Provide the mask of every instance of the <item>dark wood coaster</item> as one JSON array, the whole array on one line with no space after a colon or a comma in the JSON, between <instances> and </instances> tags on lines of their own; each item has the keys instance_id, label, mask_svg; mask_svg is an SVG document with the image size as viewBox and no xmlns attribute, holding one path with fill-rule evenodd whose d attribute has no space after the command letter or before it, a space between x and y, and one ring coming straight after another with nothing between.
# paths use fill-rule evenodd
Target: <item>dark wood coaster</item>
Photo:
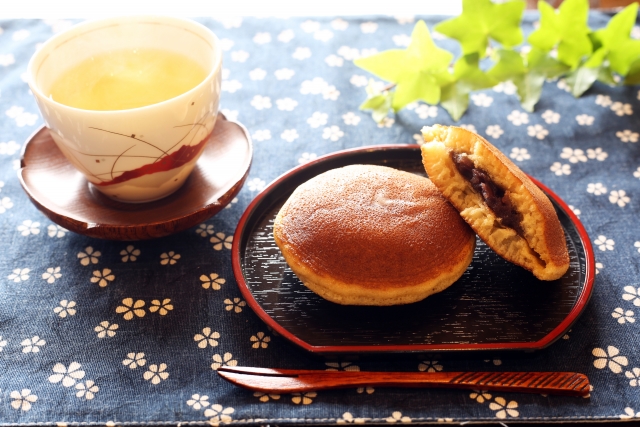
<instances>
[{"instance_id":1,"label":"dark wood coaster","mask_svg":"<svg viewBox=\"0 0 640 427\"><path fill-rule=\"evenodd\" d=\"M21 161L21 168L18 173L21 184L35 206L55 223L71 231L93 237L115 240L139 240L163 237L189 228L213 216L230 203L240 190L249 172L252 158L252 143L247 131L242 125L226 119L223 115L219 114L212 135L194 169L182 187L174 193L157 201L136 204L114 201L93 188L84 177L68 162L51 137L48 129L44 127L34 133L28 140L24 148Z\"/></svg>"},{"instance_id":2,"label":"dark wood coaster","mask_svg":"<svg viewBox=\"0 0 640 427\"><path fill-rule=\"evenodd\" d=\"M234 236L232 254L234 274L245 299L262 320L287 339L305 349L319 354L352 353L378 353L477 350L534 350L544 348L565 334L584 309L591 295L595 272L594 254L587 234L577 217L559 197L538 182L533 180L552 200L564 229L570 256L570 269L561 279L554 281L540 281L529 272L501 258L479 239L472 264L458 281L444 291L413 304L388 307L343 306L326 301L305 287L290 269L273 239L273 220L282 205L297 186L322 172L351 164L377 164L425 175L418 145L367 147L335 153L296 168L280 177L254 199L242 216Z\"/></svg>"}]
</instances>

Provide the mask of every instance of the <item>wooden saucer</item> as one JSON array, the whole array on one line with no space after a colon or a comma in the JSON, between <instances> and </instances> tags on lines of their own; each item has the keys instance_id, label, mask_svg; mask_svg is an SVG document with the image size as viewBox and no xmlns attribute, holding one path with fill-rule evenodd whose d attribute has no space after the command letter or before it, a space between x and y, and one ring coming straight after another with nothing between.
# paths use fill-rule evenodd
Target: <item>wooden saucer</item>
<instances>
[{"instance_id":1,"label":"wooden saucer","mask_svg":"<svg viewBox=\"0 0 640 427\"><path fill-rule=\"evenodd\" d=\"M156 201L138 204L118 202L105 196L94 188L67 160L56 145L46 127L39 129L27 141L21 159L21 168L18 173L21 185L36 207L55 223L71 231L92 237L115 240L139 240L163 237L189 228L211 217L225 207L239 192L248 174L252 158L252 144L249 134L241 124L228 120L219 113L212 135L193 171L182 187L171 195Z\"/></svg>"}]
</instances>

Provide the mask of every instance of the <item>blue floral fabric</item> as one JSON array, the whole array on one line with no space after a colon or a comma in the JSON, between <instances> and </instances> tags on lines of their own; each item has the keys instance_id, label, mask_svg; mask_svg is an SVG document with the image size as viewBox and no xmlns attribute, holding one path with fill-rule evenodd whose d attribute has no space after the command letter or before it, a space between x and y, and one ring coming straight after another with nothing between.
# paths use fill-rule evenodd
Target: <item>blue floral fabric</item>
<instances>
[{"instance_id":1,"label":"blue floral fabric","mask_svg":"<svg viewBox=\"0 0 640 427\"><path fill-rule=\"evenodd\" d=\"M472 94L469 110L458 123L487 137L526 172L540 180L570 204L587 229L596 254L597 270L594 293L587 309L568 334L545 350L532 353L399 355L384 359L326 360L302 350L270 331L249 308L237 288L231 267L230 252L233 232L246 205L273 179L293 167L337 150L368 145L417 142L422 125L455 123L441 107L415 103L379 125L359 109L370 75L353 65L353 59L378 51L407 46L416 17L398 17L197 19L218 34L224 51L223 113L248 127L256 149L251 173L239 196L225 209L201 225L167 238L130 243L92 239L63 230L39 212L30 202L16 178L22 145L43 122L25 81L27 62L40 43L73 23L65 20L0 20L0 425L109 425L181 423L210 424L381 423L606 419L619 420L640 417L640 157L639 88L596 85L582 97L574 100L563 80L547 82L534 113L524 112L510 83ZM288 395L254 393L234 387L218 377L215 370L223 365L344 370L437 371L484 370L568 370L586 373L594 386L590 398L581 398L472 391L366 388ZM591 26L604 27L609 17L593 13ZM437 44L457 52L457 43L437 37ZM525 31L530 32L537 16L526 16ZM430 29L439 19L427 16Z\"/></svg>"}]
</instances>

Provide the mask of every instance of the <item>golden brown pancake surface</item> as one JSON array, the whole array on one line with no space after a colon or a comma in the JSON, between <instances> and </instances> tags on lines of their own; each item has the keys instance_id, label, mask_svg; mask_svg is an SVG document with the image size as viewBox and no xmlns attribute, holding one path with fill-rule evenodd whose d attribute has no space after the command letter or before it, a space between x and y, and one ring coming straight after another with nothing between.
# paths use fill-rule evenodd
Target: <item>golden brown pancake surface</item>
<instances>
[{"instance_id":1,"label":"golden brown pancake surface","mask_svg":"<svg viewBox=\"0 0 640 427\"><path fill-rule=\"evenodd\" d=\"M475 245L475 235L454 209L427 178L386 167L369 165L353 165L323 173L297 188L279 212L274 225L274 237L290 266L307 286L324 297L338 303L355 304L387 305L417 301L448 286L459 277L470 263Z\"/></svg>"}]
</instances>

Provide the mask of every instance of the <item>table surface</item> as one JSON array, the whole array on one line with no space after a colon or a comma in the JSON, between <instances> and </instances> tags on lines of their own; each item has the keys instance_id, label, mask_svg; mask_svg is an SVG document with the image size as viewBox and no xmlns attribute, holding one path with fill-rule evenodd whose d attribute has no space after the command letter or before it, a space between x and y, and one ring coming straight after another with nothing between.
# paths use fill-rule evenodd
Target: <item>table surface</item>
<instances>
[{"instance_id":1,"label":"table surface","mask_svg":"<svg viewBox=\"0 0 640 427\"><path fill-rule=\"evenodd\" d=\"M66 20L0 20L0 346L0 425L71 424L113 425L240 422L248 424L442 422L496 422L610 420L630 420L640 416L640 321L636 321L640 304L640 153L638 113L640 95L637 87L608 87L598 83L579 100L567 93L564 81L547 82L534 114L524 112L509 84L474 93L468 111L457 124L469 127L491 140L522 168L564 198L584 224L596 252L597 272L594 294L585 312L566 335L547 349L530 354L422 354L328 360L306 353L270 331L243 302L231 270L230 249L236 224L249 202L271 181L293 167L327 153L366 145L415 143L422 126L436 123L455 124L442 108L417 102L380 126L357 107L365 97L364 87L371 76L354 66L351 60L367 53L405 46L417 17L354 17L197 19L218 34L225 51L222 112L246 125L253 137L255 152L251 174L236 200L206 223L165 239L128 243L91 239L57 227L31 204L17 180L21 145L42 122L25 81L26 66L37 45L73 23ZM368 388L292 395L256 394L235 388L217 377L215 368L224 365L346 370L445 371L474 370L571 370L586 373L595 387L589 399L504 393ZM592 14L592 27L605 26L608 16ZM437 39L437 43L455 50L454 41ZM535 14L525 18L525 29L530 32ZM425 17L430 28L439 19Z\"/></svg>"}]
</instances>

